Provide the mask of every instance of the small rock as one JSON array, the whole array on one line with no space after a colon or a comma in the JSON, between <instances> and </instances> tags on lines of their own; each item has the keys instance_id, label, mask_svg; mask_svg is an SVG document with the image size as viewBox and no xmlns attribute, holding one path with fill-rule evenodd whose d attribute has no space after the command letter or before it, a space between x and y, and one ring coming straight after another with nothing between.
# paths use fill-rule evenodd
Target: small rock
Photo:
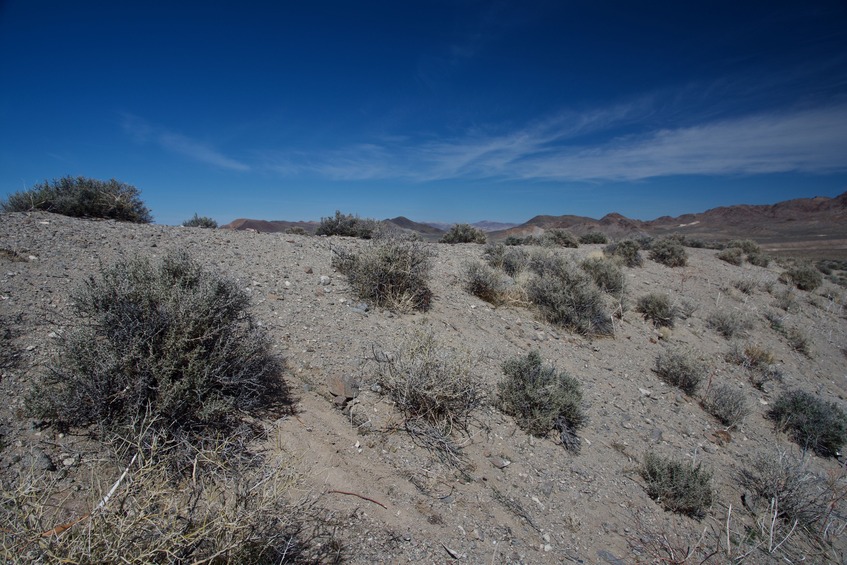
<instances>
[{"instance_id":1,"label":"small rock","mask_svg":"<svg viewBox=\"0 0 847 565\"><path fill-rule=\"evenodd\" d=\"M30 345L26 347L26 351L30 352L36 349L36 346L32 345Z\"/></svg>"},{"instance_id":2,"label":"small rock","mask_svg":"<svg viewBox=\"0 0 847 565\"><path fill-rule=\"evenodd\" d=\"M34 448L32 452L32 465L36 470L47 471L55 471L56 469L55 465L49 456L45 452L38 448Z\"/></svg>"},{"instance_id":3,"label":"small rock","mask_svg":"<svg viewBox=\"0 0 847 565\"><path fill-rule=\"evenodd\" d=\"M353 399L359 394L359 385L353 376L347 375L333 375L327 378L327 384L330 391L334 396L343 397L346 399Z\"/></svg>"},{"instance_id":4,"label":"small rock","mask_svg":"<svg viewBox=\"0 0 847 565\"><path fill-rule=\"evenodd\" d=\"M639 388L639 391L643 396L650 397L652 393L651 392L650 390Z\"/></svg>"},{"instance_id":5,"label":"small rock","mask_svg":"<svg viewBox=\"0 0 847 565\"><path fill-rule=\"evenodd\" d=\"M661 443L663 440L663 433L661 429L656 428L652 430L651 435L651 440L655 443Z\"/></svg>"},{"instance_id":6,"label":"small rock","mask_svg":"<svg viewBox=\"0 0 847 565\"><path fill-rule=\"evenodd\" d=\"M321 275L319 280L319 284L323 286L326 286L331 284L331 279L329 276L325 275Z\"/></svg>"},{"instance_id":7,"label":"small rock","mask_svg":"<svg viewBox=\"0 0 847 565\"><path fill-rule=\"evenodd\" d=\"M304 271L307 274L311 274L313 273L313 269L310 267L306 267Z\"/></svg>"},{"instance_id":8,"label":"small rock","mask_svg":"<svg viewBox=\"0 0 847 565\"><path fill-rule=\"evenodd\" d=\"M69 457L64 459L63 460L63 465L67 467L73 466L77 460L73 457Z\"/></svg>"},{"instance_id":9,"label":"small rock","mask_svg":"<svg viewBox=\"0 0 847 565\"><path fill-rule=\"evenodd\" d=\"M499 469L503 469L511 464L511 461L497 456L491 456L489 459L494 466Z\"/></svg>"}]
</instances>

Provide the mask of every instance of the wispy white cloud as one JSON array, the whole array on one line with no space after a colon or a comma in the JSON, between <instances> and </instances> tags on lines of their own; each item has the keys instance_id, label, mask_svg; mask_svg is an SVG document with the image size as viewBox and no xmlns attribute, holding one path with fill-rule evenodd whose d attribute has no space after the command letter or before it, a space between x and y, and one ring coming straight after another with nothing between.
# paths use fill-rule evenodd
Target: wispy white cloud
<instances>
[{"instance_id":1,"label":"wispy white cloud","mask_svg":"<svg viewBox=\"0 0 847 565\"><path fill-rule=\"evenodd\" d=\"M252 169L248 164L226 156L209 145L159 126L154 125L141 118L126 113L122 118L122 126L125 132L138 143L146 143L153 142L165 150L188 158L195 161L211 165L217 168L238 171L248 171Z\"/></svg>"},{"instance_id":2,"label":"wispy white cloud","mask_svg":"<svg viewBox=\"0 0 847 565\"><path fill-rule=\"evenodd\" d=\"M649 123L650 103L641 102L588 113L559 115L510 132L492 134L476 131L455 139L358 144L318 154L296 154L274 159L270 167L284 174L312 174L338 180L403 179L417 181L476 178L570 181L631 181L674 175L704 175L715 176L794 172L820 174L847 171L847 104L808 109L757 114L676 128L645 130L643 124ZM612 135L623 127L632 128L639 133Z\"/></svg>"}]
</instances>

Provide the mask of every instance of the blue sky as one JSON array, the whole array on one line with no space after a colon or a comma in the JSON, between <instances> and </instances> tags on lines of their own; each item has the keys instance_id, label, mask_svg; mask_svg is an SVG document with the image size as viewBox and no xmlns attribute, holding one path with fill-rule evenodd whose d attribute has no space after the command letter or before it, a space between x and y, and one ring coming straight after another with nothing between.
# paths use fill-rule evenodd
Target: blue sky
<instances>
[{"instance_id":1,"label":"blue sky","mask_svg":"<svg viewBox=\"0 0 847 565\"><path fill-rule=\"evenodd\" d=\"M377 218L405 215L418 221L524 221L537 214L579 214L598 218L612 211L643 220L739 203L765 203L816 195L834 196L847 190L847 5L842 0L822 1L476 1L472 0L253 2L78 1L4 0L0 8L0 196L24 189L43 180L69 175L120 180L138 187L158 223L176 224L198 212L224 223L239 217L267 219L318 219L337 210Z\"/></svg>"}]
</instances>

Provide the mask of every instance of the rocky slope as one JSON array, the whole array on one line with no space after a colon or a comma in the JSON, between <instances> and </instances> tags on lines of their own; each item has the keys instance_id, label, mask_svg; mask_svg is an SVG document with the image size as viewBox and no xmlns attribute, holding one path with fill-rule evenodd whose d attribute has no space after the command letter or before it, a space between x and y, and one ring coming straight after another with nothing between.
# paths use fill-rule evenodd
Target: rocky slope
<instances>
[{"instance_id":1,"label":"rocky slope","mask_svg":"<svg viewBox=\"0 0 847 565\"><path fill-rule=\"evenodd\" d=\"M284 378L298 396L297 415L264 422L268 452L282 452L303 477L290 496L323 507L334 521L346 563L611 563L658 562L663 538L680 551L696 547L701 558L717 548L710 562L725 563L751 549L745 563L777 562L785 551L818 563L824 555L804 543L797 532L771 557L760 525L767 520L766 503L754 503L737 479L758 454L779 448L792 452L795 445L764 416L779 393L798 387L844 405L847 398L845 290L829 283L812 293L794 291L796 308L782 313L788 326L801 328L811 343L810 357L795 351L764 317L787 286L777 280L781 267L734 266L716 259L714 250L689 249L689 266L672 269L648 260L642 268L627 269L626 306L612 338L586 339L541 321L531 309L518 305L493 307L462 290L463 265L482 256L483 246L426 244L434 253L431 286L435 299L427 313L401 314L362 305L330 263L334 246L354 251L372 243L347 239L80 220L42 213L0 215L0 316L10 327L8 346L21 354L17 368L3 370L0 392L6 400L0 408L0 466L6 474L25 465L54 478L61 491L85 496L93 486L89 475L103 457L83 437L37 426L24 411L23 396L35 378L55 362L56 338L73 321L67 292L104 265L132 255L160 257L170 250L185 249L211 269L237 281L251 295L255 317L264 325L288 368ZM456 435L464 461L458 470L403 432L399 412L377 390L375 352L394 352L417 327L430 328L444 348L468 355L472 373L481 380L488 395L467 435ZM532 350L582 382L589 414L580 454L569 453L553 438L531 438L494 405L504 360ZM657 355L671 345L689 345L709 370L709 383L729 383L746 394L753 411L739 428L728 432L691 397L662 382L654 372ZM701 521L668 512L647 495L638 469L647 451L702 464L714 472L715 501ZM769 349L783 378L756 389L747 370L724 359L732 343L708 327L705 319L716 310L731 312L750 322L750 329L735 340ZM649 292L667 293L675 302L687 301L694 313L662 333L632 309L637 298ZM357 383L358 394L341 410L336 399L339 383ZM838 474L839 462L811 455L810 464L814 472ZM600 245L559 251L576 260L601 253ZM743 544L745 533L758 532L759 548ZM829 559L845 560L843 538ZM750 282L750 295L736 289L736 281ZM732 532L729 549L725 537L728 522Z\"/></svg>"}]
</instances>

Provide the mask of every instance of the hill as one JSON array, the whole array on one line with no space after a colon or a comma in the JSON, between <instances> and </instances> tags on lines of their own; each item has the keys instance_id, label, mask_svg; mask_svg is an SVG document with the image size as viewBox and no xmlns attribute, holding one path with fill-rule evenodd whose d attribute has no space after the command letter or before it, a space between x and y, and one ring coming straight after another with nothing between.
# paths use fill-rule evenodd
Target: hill
<instances>
[{"instance_id":1,"label":"hill","mask_svg":"<svg viewBox=\"0 0 847 565\"><path fill-rule=\"evenodd\" d=\"M363 304L344 275L333 268L331 248L356 253L372 248L372 241L229 230L210 230L75 219L44 212L0 216L0 350L11 363L0 364L0 476L3 486L1 544L9 561L51 562L45 548L55 548L74 536L85 540L91 529L130 523L139 529L165 515L152 505L141 514L127 514L122 507L131 486L145 479L138 463L117 462L95 427L60 429L28 415L25 400L35 381L60 363L57 346L78 322L72 291L105 266L132 255L158 260L170 251L184 251L249 295L252 313L285 364L283 379L297 401L291 412L244 416L244 428L262 431L254 450L260 470L285 469L274 495L291 501L289 518L324 537L309 538L334 552L319 562L374 563L652 563L691 552L693 562L728 563L747 553L744 563L843 562L847 554L844 464L809 451L801 461L797 444L766 415L784 393L798 389L845 407L847 383L844 378L847 326L845 289L828 280L812 293L791 288L780 279L783 266L730 265L708 249L688 249L689 265L672 269L645 258L643 268L624 268L625 295L604 295L602 304L614 322L612 336L590 339L542 319L524 297L495 307L465 291L466 265L480 260L485 246L418 243L432 254L429 284L433 297L429 311L406 314ZM566 451L558 433L529 436L497 399L506 361L533 352L580 383L587 419L579 429L580 451ZM444 378L466 375L480 396L453 396L474 401L466 430L458 419L448 431L456 451L445 451L424 429L410 424L379 376L411 350L411 366L422 351L459 363ZM650 495L641 467L649 453L712 472L713 498L699 518L672 512ZM798 484L797 496L817 513L808 529L775 516L768 498L740 480L763 459L786 462L784 469ZM688 394L658 377L658 358L678 350L688 352L705 376L698 391ZM717 386L744 399L751 413L733 429L703 408ZM650 292L666 297L677 308L673 327L657 327L634 308ZM576 263L600 255L600 246L584 245L579 248L547 250ZM252 490L226 490L240 501L262 501L269 479ZM206 480L204 461L199 457L180 489ZM715 329L718 317L738 326L731 340ZM839 213L837 204L820 200L809 213ZM94 518L87 516L114 484L113 494ZM823 545L811 544L807 530L825 537ZM134 529L109 538L139 540ZM405 392L417 393L422 385L411 383ZM432 334L435 350L420 339ZM744 209L755 218L764 211Z\"/></svg>"}]
</instances>

